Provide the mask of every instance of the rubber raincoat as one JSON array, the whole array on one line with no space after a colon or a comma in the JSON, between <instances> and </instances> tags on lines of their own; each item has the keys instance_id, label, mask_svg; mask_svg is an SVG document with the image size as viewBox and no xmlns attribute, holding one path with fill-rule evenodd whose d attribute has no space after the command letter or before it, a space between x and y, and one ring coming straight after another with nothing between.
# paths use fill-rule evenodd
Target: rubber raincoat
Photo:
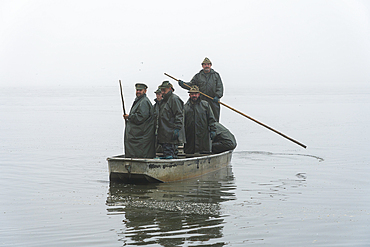
<instances>
[{"instance_id":1,"label":"rubber raincoat","mask_svg":"<svg viewBox=\"0 0 370 247\"><path fill-rule=\"evenodd\" d=\"M211 108L209 104L205 101L199 99L193 103L190 98L185 105L185 125L186 143L184 147L184 151L189 154L196 153L211 153L211 146L210 131L216 131L214 124L216 121Z\"/></svg>"},{"instance_id":2,"label":"rubber raincoat","mask_svg":"<svg viewBox=\"0 0 370 247\"><path fill-rule=\"evenodd\" d=\"M158 128L158 133L157 138L159 144L167 143L179 145L185 143L184 117L184 105L182 100L175 94L171 90L167 94L163 95L163 99L161 101L159 105ZM174 138L174 133L177 129L179 132L178 138Z\"/></svg>"},{"instance_id":3,"label":"rubber raincoat","mask_svg":"<svg viewBox=\"0 0 370 247\"><path fill-rule=\"evenodd\" d=\"M223 95L223 84L220 76L219 73L211 69L210 73L205 73L204 70L200 70L191 80L190 83L185 83L190 86L196 85L199 87L199 91L213 98L216 97L221 98ZM220 114L220 104L217 102L215 102L211 99L202 95L201 94L201 99L207 101L211 107L214 115L217 122L219 122ZM184 85L180 86L186 89L190 89L186 86Z\"/></svg>"},{"instance_id":4,"label":"rubber raincoat","mask_svg":"<svg viewBox=\"0 0 370 247\"><path fill-rule=\"evenodd\" d=\"M220 153L226 151L235 149L237 145L236 140L234 136L226 127L221 124L217 122L213 125L216 129L216 135L213 140L212 143L212 152L215 153Z\"/></svg>"},{"instance_id":5,"label":"rubber raincoat","mask_svg":"<svg viewBox=\"0 0 370 247\"><path fill-rule=\"evenodd\" d=\"M153 107L150 101L146 96L146 93L140 97L135 99L130 111L128 119L126 123L124 137L125 157L132 158L154 158L156 154L155 151L155 119Z\"/></svg>"}]
</instances>

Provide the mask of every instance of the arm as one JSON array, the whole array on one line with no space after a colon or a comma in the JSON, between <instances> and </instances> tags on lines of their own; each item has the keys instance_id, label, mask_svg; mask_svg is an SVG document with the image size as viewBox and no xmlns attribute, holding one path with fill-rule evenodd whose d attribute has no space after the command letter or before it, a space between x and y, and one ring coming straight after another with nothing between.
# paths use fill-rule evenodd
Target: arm
<instances>
[{"instance_id":1,"label":"arm","mask_svg":"<svg viewBox=\"0 0 370 247\"><path fill-rule=\"evenodd\" d=\"M142 101L138 107L135 112L129 115L128 120L129 121L133 123L138 125L141 124L147 120L150 116L150 110L151 106L146 101Z\"/></svg>"},{"instance_id":2,"label":"arm","mask_svg":"<svg viewBox=\"0 0 370 247\"><path fill-rule=\"evenodd\" d=\"M210 136L211 140L213 140L215 138L216 134L216 125L215 127L216 120L214 116L213 112L208 102L206 102L207 104L207 114L206 112L207 117Z\"/></svg>"},{"instance_id":3,"label":"arm","mask_svg":"<svg viewBox=\"0 0 370 247\"><path fill-rule=\"evenodd\" d=\"M208 105L207 113L208 117L208 125L211 132L216 132L216 128L215 124L216 120L214 116L213 112L209 104Z\"/></svg>"},{"instance_id":4,"label":"arm","mask_svg":"<svg viewBox=\"0 0 370 247\"><path fill-rule=\"evenodd\" d=\"M180 98L178 98L171 101L172 106L171 108L174 115L174 129L178 129L178 130L182 129L182 128L184 124L184 107L183 103Z\"/></svg>"},{"instance_id":5,"label":"arm","mask_svg":"<svg viewBox=\"0 0 370 247\"><path fill-rule=\"evenodd\" d=\"M219 99L220 98L223 96L223 84L220 76L217 72L216 77L217 81L216 82L216 95Z\"/></svg>"},{"instance_id":6,"label":"arm","mask_svg":"<svg viewBox=\"0 0 370 247\"><path fill-rule=\"evenodd\" d=\"M183 88L183 89L187 89L187 90L191 88L192 85L191 82L184 82L181 80L178 81L179 86Z\"/></svg>"},{"instance_id":7,"label":"arm","mask_svg":"<svg viewBox=\"0 0 370 247\"><path fill-rule=\"evenodd\" d=\"M179 86L180 86L185 89L190 89L193 85L197 85L198 78L197 80L198 74L197 74L195 75L194 75L190 82L186 82L179 80L178 82Z\"/></svg>"}]
</instances>

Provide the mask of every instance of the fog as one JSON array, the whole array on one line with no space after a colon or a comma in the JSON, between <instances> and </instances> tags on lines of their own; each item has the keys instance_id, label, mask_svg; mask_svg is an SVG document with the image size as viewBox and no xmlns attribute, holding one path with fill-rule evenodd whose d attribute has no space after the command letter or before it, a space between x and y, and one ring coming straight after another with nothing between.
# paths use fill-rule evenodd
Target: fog
<instances>
[{"instance_id":1,"label":"fog","mask_svg":"<svg viewBox=\"0 0 370 247\"><path fill-rule=\"evenodd\" d=\"M153 90L164 80L170 79L162 73L168 73L187 82L201 69L201 63L204 57L209 57L213 64L213 68L221 74L225 88L248 87L267 87L279 85L297 87L306 87L367 86L370 76L369 68L370 64L370 3L366 1L343 0L271 1L137 1L21 1L1 0L0 5L0 87L15 86L117 86L118 80L122 80L125 87L131 86L136 82L144 82Z\"/></svg>"}]
</instances>

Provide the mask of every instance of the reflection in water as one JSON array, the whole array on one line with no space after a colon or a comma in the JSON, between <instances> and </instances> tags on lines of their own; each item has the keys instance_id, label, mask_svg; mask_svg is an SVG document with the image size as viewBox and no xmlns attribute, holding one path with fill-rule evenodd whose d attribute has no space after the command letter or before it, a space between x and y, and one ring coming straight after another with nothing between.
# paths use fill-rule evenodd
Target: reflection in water
<instances>
[{"instance_id":1,"label":"reflection in water","mask_svg":"<svg viewBox=\"0 0 370 247\"><path fill-rule=\"evenodd\" d=\"M221 202L235 199L235 186L231 167L227 167L217 171L198 178L175 183L166 183L141 185L121 184L111 183L107 200L108 212L109 215L118 214L124 214L123 223L124 227L118 231L119 239L126 245L134 245L153 244L161 246L178 246L186 244L193 246L223 246L225 243L217 241L224 235L222 233L225 215L221 214Z\"/></svg>"},{"instance_id":2,"label":"reflection in water","mask_svg":"<svg viewBox=\"0 0 370 247\"><path fill-rule=\"evenodd\" d=\"M324 161L324 159L320 157L313 155L305 154L287 153L275 153L263 151L239 151L238 153L242 154L242 153L251 155L256 154L267 156L298 156L311 157L316 159L320 162ZM235 151L234 153L236 153Z\"/></svg>"}]
</instances>

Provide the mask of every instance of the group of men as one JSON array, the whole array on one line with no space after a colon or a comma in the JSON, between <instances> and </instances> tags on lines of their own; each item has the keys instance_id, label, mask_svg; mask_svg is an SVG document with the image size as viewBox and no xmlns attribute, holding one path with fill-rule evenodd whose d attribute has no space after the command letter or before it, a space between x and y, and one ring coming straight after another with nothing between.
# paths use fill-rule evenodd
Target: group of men
<instances>
[{"instance_id":1,"label":"group of men","mask_svg":"<svg viewBox=\"0 0 370 247\"><path fill-rule=\"evenodd\" d=\"M135 84L136 92L136 97L129 113L124 115L126 121L126 125L124 137L125 157L132 158L155 158L157 150L163 152L162 159L170 159L177 158L178 152L178 146L184 144L184 151L186 154L203 153L220 153L229 150L233 150L236 146L236 140L232 133L219 122L220 114L220 106L219 101L223 94L223 85L219 74L211 68L212 62L206 57L202 63L203 69L193 77L191 81L186 83L180 80L178 82L181 87L185 89L189 89L189 100L184 104L180 97L175 94L173 85L168 81L163 81L156 91L156 97L154 107L146 95L148 87L142 83ZM211 99L200 94L201 92L211 97Z\"/></svg>"}]
</instances>

